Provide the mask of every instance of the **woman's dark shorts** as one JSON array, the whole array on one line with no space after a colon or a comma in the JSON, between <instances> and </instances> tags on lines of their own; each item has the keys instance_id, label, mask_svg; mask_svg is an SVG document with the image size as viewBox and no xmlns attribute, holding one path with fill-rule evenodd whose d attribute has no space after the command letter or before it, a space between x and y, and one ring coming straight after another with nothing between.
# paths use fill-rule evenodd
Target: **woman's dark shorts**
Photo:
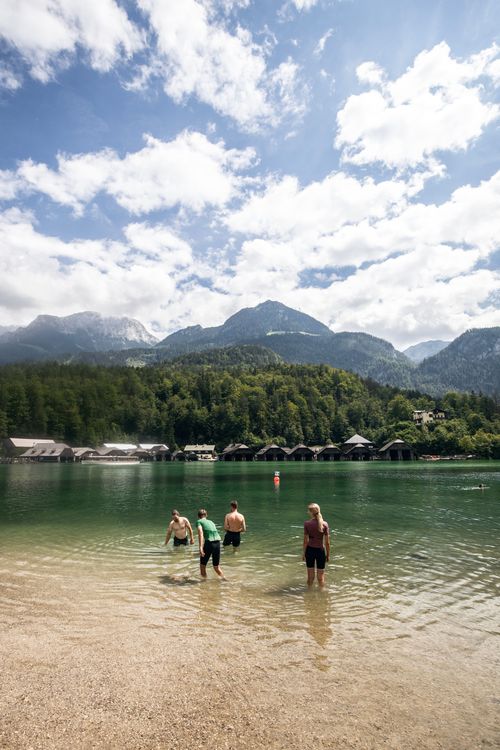
<instances>
[{"instance_id":1,"label":"woman's dark shorts","mask_svg":"<svg viewBox=\"0 0 500 750\"><path fill-rule=\"evenodd\" d=\"M210 541L204 540L204 556L200 556L200 564L204 566L208 564L210 557L212 557L212 562L214 567L218 566L220 562L220 540L216 541Z\"/></svg>"},{"instance_id":2,"label":"woman's dark shorts","mask_svg":"<svg viewBox=\"0 0 500 750\"><path fill-rule=\"evenodd\" d=\"M324 547L318 548L314 548L307 545L305 552L306 568L313 568L315 567L319 570L324 570L326 562L326 553Z\"/></svg>"},{"instance_id":3,"label":"woman's dark shorts","mask_svg":"<svg viewBox=\"0 0 500 750\"><path fill-rule=\"evenodd\" d=\"M241 532L226 531L223 542L223 546L228 546L233 545L235 548L240 546L241 536Z\"/></svg>"},{"instance_id":4,"label":"woman's dark shorts","mask_svg":"<svg viewBox=\"0 0 500 750\"><path fill-rule=\"evenodd\" d=\"M187 536L183 539L180 539L176 537L174 537L174 547L182 546L183 545L187 545L188 541L188 537Z\"/></svg>"}]
</instances>

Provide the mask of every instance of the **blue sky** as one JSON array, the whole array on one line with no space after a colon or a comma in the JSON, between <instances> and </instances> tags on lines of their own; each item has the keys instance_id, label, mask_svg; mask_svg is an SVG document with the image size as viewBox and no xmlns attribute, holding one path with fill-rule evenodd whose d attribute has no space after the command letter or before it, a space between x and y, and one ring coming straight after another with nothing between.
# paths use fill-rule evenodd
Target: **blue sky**
<instances>
[{"instance_id":1,"label":"blue sky","mask_svg":"<svg viewBox=\"0 0 500 750\"><path fill-rule=\"evenodd\" d=\"M188 324L217 325L240 308L273 298L317 317L336 331L359 330L386 338L401 348L425 339L452 338L472 327L500 325L500 5L494 0L479 3L435 0L266 0L3 0L0 10L0 325L26 324L40 313L64 315L83 310L136 317L159 337Z\"/></svg>"}]
</instances>

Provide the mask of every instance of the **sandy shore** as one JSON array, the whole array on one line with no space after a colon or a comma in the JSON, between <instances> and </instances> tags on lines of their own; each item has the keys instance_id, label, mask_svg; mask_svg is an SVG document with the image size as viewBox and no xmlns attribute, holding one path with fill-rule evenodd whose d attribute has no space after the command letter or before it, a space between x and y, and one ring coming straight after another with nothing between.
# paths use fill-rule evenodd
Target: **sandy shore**
<instances>
[{"instance_id":1,"label":"sandy shore","mask_svg":"<svg viewBox=\"0 0 500 750\"><path fill-rule=\"evenodd\" d=\"M200 628L182 627L169 619L168 606L153 619L118 600L92 616L77 604L81 592L75 586L73 606L65 608L48 603L14 616L2 616L0 711L0 746L9 750L95 748L147 750L151 748L271 749L320 748L419 750L474 750L500 746L497 722L500 706L498 658L482 652L465 653L461 663L450 659L445 647L432 647L425 637L371 642L369 631L350 638L334 632L326 659L322 643L293 634L278 645L259 636L258 629L247 623L229 634L209 623L200 622ZM41 593L39 599L54 602L54 590Z\"/></svg>"}]
</instances>

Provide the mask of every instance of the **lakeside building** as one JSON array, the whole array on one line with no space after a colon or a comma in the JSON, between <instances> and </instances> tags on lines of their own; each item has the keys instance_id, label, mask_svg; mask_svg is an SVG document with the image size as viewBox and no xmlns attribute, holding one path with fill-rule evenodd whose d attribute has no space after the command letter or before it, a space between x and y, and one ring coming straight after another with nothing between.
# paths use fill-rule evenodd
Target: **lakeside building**
<instances>
[{"instance_id":1,"label":"lakeside building","mask_svg":"<svg viewBox=\"0 0 500 750\"><path fill-rule=\"evenodd\" d=\"M365 461L374 460L376 451L374 444L369 440L358 434L355 434L342 445L342 460L359 461Z\"/></svg>"},{"instance_id":2,"label":"lakeside building","mask_svg":"<svg viewBox=\"0 0 500 750\"><path fill-rule=\"evenodd\" d=\"M260 449L256 454L256 459L260 461L285 461L288 455L287 450L274 444L269 444Z\"/></svg>"},{"instance_id":3,"label":"lakeside building","mask_svg":"<svg viewBox=\"0 0 500 750\"><path fill-rule=\"evenodd\" d=\"M252 461L254 458L254 452L247 445L239 443L234 443L225 447L218 460L229 461Z\"/></svg>"},{"instance_id":4,"label":"lakeside building","mask_svg":"<svg viewBox=\"0 0 500 750\"><path fill-rule=\"evenodd\" d=\"M330 442L325 445L307 446L301 443L291 448L268 444L256 452L246 444L232 443L226 446L220 454L219 460L245 462L254 460L261 461L355 461L385 460L392 461L411 461L417 459L417 454L411 445L400 438L394 438L378 450L370 440L356 433L339 447ZM123 443L107 443L95 449L89 446L73 448L66 444L46 440L37 444L34 439L23 439L9 438L9 446L18 450L21 442L30 443L31 447L9 459L13 461L68 462L79 462L93 458L134 458L141 461L217 461L214 444L189 444L184 449L171 452L167 445L158 443L139 444Z\"/></svg>"},{"instance_id":5,"label":"lakeside building","mask_svg":"<svg viewBox=\"0 0 500 750\"><path fill-rule=\"evenodd\" d=\"M188 460L196 459L201 460L214 460L217 458L217 454L215 450L215 444L192 444L184 446L184 452Z\"/></svg>"},{"instance_id":6,"label":"lakeside building","mask_svg":"<svg viewBox=\"0 0 500 750\"><path fill-rule=\"evenodd\" d=\"M442 421L446 419L446 413L441 409L436 408L433 410L414 410L412 414L412 418L416 425L423 425L437 421Z\"/></svg>"},{"instance_id":7,"label":"lakeside building","mask_svg":"<svg viewBox=\"0 0 500 750\"><path fill-rule=\"evenodd\" d=\"M298 444L289 450L287 458L288 461L312 461L315 457L315 453L313 449L308 447L303 444Z\"/></svg>"},{"instance_id":8,"label":"lakeside building","mask_svg":"<svg viewBox=\"0 0 500 750\"><path fill-rule=\"evenodd\" d=\"M151 444L138 444L137 448L131 453L144 461L172 461L172 456L169 447L164 444Z\"/></svg>"},{"instance_id":9,"label":"lakeside building","mask_svg":"<svg viewBox=\"0 0 500 750\"><path fill-rule=\"evenodd\" d=\"M97 451L95 449L88 447L77 447L73 448L75 461L79 462L86 458L97 455Z\"/></svg>"},{"instance_id":10,"label":"lakeside building","mask_svg":"<svg viewBox=\"0 0 500 750\"><path fill-rule=\"evenodd\" d=\"M411 446L401 439L396 439L389 442L377 451L380 459L394 461L410 461L416 459L416 455Z\"/></svg>"},{"instance_id":11,"label":"lakeside building","mask_svg":"<svg viewBox=\"0 0 500 750\"><path fill-rule=\"evenodd\" d=\"M36 445L55 444L55 441L51 439L41 438L26 438L8 437L3 440L3 451L6 456L13 457L19 457L29 449L32 449Z\"/></svg>"},{"instance_id":12,"label":"lakeside building","mask_svg":"<svg viewBox=\"0 0 500 750\"><path fill-rule=\"evenodd\" d=\"M129 452L121 448L104 445L97 448L96 453L97 455L102 456L114 457L121 456L126 456Z\"/></svg>"},{"instance_id":13,"label":"lakeside building","mask_svg":"<svg viewBox=\"0 0 500 750\"><path fill-rule=\"evenodd\" d=\"M335 444L330 443L324 446L314 446L315 453L317 461L337 461L341 460L342 453L340 449Z\"/></svg>"},{"instance_id":14,"label":"lakeside building","mask_svg":"<svg viewBox=\"0 0 500 750\"><path fill-rule=\"evenodd\" d=\"M41 443L34 446L21 455L20 458L32 461L57 463L66 462L74 462L75 458L74 451L69 445L61 443L53 443L45 444Z\"/></svg>"}]
</instances>

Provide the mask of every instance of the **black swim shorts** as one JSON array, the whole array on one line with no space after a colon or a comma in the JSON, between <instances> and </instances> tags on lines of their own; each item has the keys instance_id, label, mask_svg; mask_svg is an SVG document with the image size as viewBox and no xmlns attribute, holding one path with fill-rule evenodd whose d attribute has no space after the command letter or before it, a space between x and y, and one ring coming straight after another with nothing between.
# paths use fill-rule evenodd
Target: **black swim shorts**
<instances>
[{"instance_id":1,"label":"black swim shorts","mask_svg":"<svg viewBox=\"0 0 500 750\"><path fill-rule=\"evenodd\" d=\"M212 562L214 567L218 566L220 562L220 540L214 541L210 541L204 540L204 555L200 557L200 564L204 566L208 564L210 557L212 557Z\"/></svg>"},{"instance_id":2,"label":"black swim shorts","mask_svg":"<svg viewBox=\"0 0 500 750\"><path fill-rule=\"evenodd\" d=\"M181 539L178 538L174 536L174 547L176 547L189 544L188 543L188 537L186 536L185 538Z\"/></svg>"},{"instance_id":3,"label":"black swim shorts","mask_svg":"<svg viewBox=\"0 0 500 750\"><path fill-rule=\"evenodd\" d=\"M324 570L326 562L326 553L324 547L316 548L307 546L305 552L306 568L314 568L316 564L317 570Z\"/></svg>"},{"instance_id":4,"label":"black swim shorts","mask_svg":"<svg viewBox=\"0 0 500 750\"><path fill-rule=\"evenodd\" d=\"M226 531L223 542L223 546L228 546L233 545L235 548L240 546L241 538L241 532Z\"/></svg>"}]
</instances>

